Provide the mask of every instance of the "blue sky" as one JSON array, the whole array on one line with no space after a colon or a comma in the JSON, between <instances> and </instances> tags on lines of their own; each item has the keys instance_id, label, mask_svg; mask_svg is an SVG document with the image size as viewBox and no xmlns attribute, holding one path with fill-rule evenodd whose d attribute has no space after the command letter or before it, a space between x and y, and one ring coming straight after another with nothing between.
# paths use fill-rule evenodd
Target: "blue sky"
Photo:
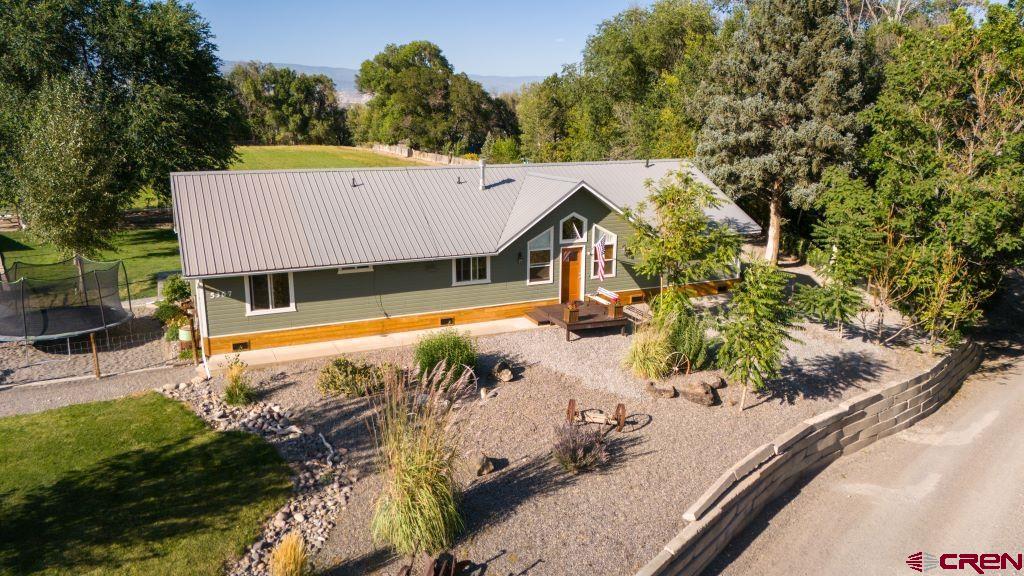
<instances>
[{"instance_id":1,"label":"blue sky","mask_svg":"<svg viewBox=\"0 0 1024 576\"><path fill-rule=\"evenodd\" d=\"M210 23L222 60L251 60L354 68L389 44L421 39L433 41L440 46L456 70L479 74L510 75L545 75L559 71L562 64L578 61L587 37L601 21L638 2L623 0L579 0L557 1L522 0L500 2L452 0L430 2L401 0L352 2L309 0L287 2L266 0L193 0L194 5Z\"/></svg>"}]
</instances>

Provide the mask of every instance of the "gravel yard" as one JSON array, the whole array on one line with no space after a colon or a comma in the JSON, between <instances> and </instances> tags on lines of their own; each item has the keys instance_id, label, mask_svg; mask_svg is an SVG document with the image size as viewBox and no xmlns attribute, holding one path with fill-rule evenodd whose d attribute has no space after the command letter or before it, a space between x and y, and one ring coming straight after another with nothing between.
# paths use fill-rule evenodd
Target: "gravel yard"
<instances>
[{"instance_id":1,"label":"gravel yard","mask_svg":"<svg viewBox=\"0 0 1024 576\"><path fill-rule=\"evenodd\" d=\"M76 338L45 341L27 346L21 343L0 343L0 387L24 384L39 381L88 375L93 373L93 363L88 336L80 336ZM160 366L173 357L170 344L163 341L161 324L152 315L153 309L139 308L130 326L126 324L109 330L109 335L99 331L96 336L100 366L104 373L117 373Z\"/></svg>"},{"instance_id":2,"label":"gravel yard","mask_svg":"<svg viewBox=\"0 0 1024 576\"><path fill-rule=\"evenodd\" d=\"M497 386L495 398L469 403L461 446L465 464L458 477L464 488L463 507L468 528L456 547L456 556L487 567L487 574L629 574L645 563L682 527L681 512L722 471L753 448L798 422L866 389L916 373L931 365L936 358L904 349L885 349L807 323L789 348L784 377L769 394L747 398L749 408L740 415L728 400L739 396L734 385L720 391L726 401L709 409L680 399L651 398L643 391L643 383L618 368L630 337L593 332L566 344L559 328L545 328L478 339L484 370L503 354L525 368L515 381ZM322 399L314 384L323 360L254 369L266 399L296 411L296 419L322 429L334 445L348 449L351 463L363 476L315 562L329 574L396 573L399 563L371 543L368 529L373 502L380 488L367 421L369 414L365 400ZM598 408L610 413L618 402L625 403L631 423L623 433L610 433L611 462L603 470L571 477L552 466L549 453L554 427L564 419L567 402L573 397L581 409ZM469 466L481 452L503 461L499 470L478 480ZM400 348L352 356L409 365L411 348Z\"/></svg>"}]
</instances>

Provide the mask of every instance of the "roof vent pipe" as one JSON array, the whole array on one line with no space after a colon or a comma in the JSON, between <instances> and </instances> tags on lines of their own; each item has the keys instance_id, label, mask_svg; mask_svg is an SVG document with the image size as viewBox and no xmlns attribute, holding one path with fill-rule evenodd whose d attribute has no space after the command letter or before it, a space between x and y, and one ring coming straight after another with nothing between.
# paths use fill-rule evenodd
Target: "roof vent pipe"
<instances>
[{"instance_id":1,"label":"roof vent pipe","mask_svg":"<svg viewBox=\"0 0 1024 576\"><path fill-rule=\"evenodd\" d=\"M481 157L479 160L479 189L484 190L486 185L485 174L486 163L485 159Z\"/></svg>"}]
</instances>

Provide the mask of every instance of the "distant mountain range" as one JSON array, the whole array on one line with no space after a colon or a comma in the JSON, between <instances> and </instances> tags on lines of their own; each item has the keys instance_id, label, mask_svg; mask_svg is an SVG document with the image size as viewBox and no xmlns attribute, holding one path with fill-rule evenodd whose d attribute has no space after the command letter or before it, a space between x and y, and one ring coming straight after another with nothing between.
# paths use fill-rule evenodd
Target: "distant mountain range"
<instances>
[{"instance_id":1,"label":"distant mountain range","mask_svg":"<svg viewBox=\"0 0 1024 576\"><path fill-rule=\"evenodd\" d=\"M369 97L358 92L355 85L355 77L358 71L354 69L337 67L314 66L284 63L270 63L277 67L287 67L304 74L324 74L332 79L343 102L348 103L364 102ZM515 91L526 84L543 80L542 76L513 76L481 75L469 74L470 78L478 82L489 92L494 95ZM233 67L242 62L236 61L223 61L221 67L222 74L227 75Z\"/></svg>"}]
</instances>

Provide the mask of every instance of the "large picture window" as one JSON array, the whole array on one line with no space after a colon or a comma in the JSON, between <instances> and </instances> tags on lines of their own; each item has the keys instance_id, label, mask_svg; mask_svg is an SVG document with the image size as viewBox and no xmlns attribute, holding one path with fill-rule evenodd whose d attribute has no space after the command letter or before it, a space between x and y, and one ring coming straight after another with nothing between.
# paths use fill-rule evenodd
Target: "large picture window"
<instances>
[{"instance_id":1,"label":"large picture window","mask_svg":"<svg viewBox=\"0 0 1024 576\"><path fill-rule=\"evenodd\" d=\"M490 278L489 267L490 261L490 257L467 257L453 260L453 285L464 285L490 283Z\"/></svg>"},{"instance_id":2,"label":"large picture window","mask_svg":"<svg viewBox=\"0 0 1024 576\"><path fill-rule=\"evenodd\" d=\"M293 292L292 277L291 273L274 273L248 276L246 280L246 292L247 314L249 315L291 311L295 310Z\"/></svg>"},{"instance_id":3,"label":"large picture window","mask_svg":"<svg viewBox=\"0 0 1024 576\"><path fill-rule=\"evenodd\" d=\"M617 235L616 235L596 225L592 228L591 269L591 279L599 278L600 264L603 260L604 266L604 277L614 277L616 274L616 263ZM598 249L601 244L603 244L603 250Z\"/></svg>"},{"instance_id":4,"label":"large picture window","mask_svg":"<svg viewBox=\"0 0 1024 576\"><path fill-rule=\"evenodd\" d=\"M554 256L553 249L553 228L549 228L529 241L527 247L528 256L527 263L527 285L553 283L552 273Z\"/></svg>"}]
</instances>

